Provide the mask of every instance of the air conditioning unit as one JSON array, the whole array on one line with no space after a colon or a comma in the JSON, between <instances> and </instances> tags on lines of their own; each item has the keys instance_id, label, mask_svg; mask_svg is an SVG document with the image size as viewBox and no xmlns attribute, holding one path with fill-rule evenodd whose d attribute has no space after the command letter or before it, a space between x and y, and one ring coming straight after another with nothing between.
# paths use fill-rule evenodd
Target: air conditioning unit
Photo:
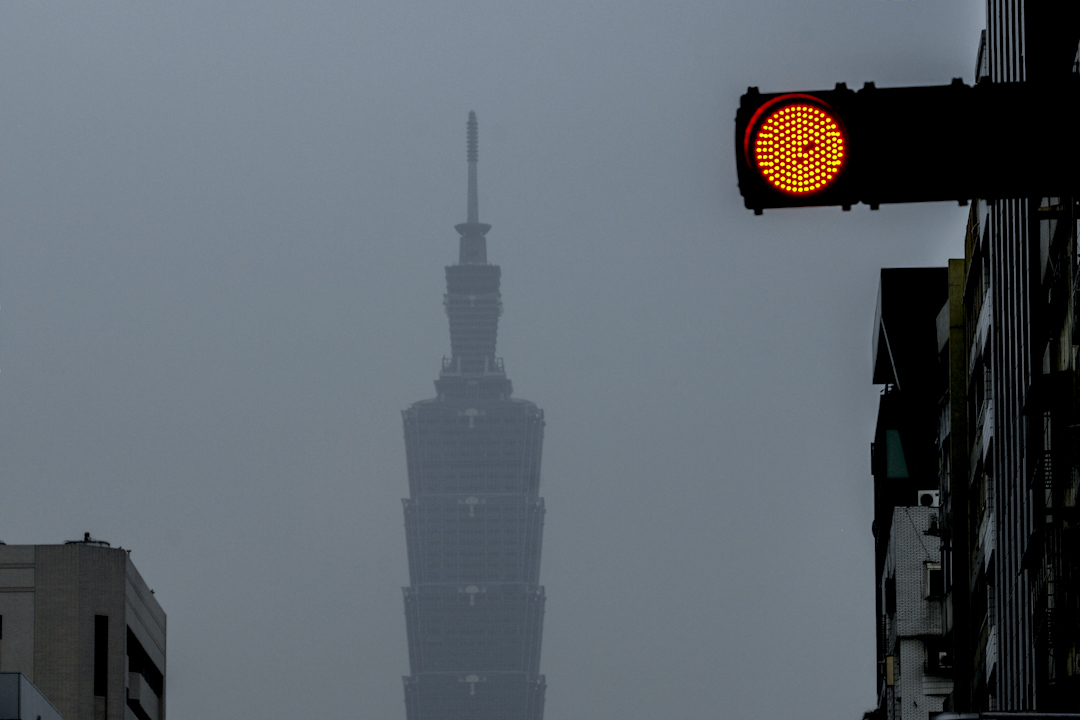
<instances>
[{"instance_id":1,"label":"air conditioning unit","mask_svg":"<svg viewBox=\"0 0 1080 720\"><path fill-rule=\"evenodd\" d=\"M920 490L918 493L918 504L921 506L934 508L939 507L939 490Z\"/></svg>"}]
</instances>

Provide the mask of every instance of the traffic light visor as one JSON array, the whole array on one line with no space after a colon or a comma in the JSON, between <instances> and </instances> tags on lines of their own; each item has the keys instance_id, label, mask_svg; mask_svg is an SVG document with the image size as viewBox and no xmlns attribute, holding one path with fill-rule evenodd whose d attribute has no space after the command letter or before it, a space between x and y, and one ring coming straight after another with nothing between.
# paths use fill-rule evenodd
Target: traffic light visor
<instances>
[{"instance_id":1,"label":"traffic light visor","mask_svg":"<svg viewBox=\"0 0 1080 720\"><path fill-rule=\"evenodd\" d=\"M753 169L773 188L790 196L810 196L827 189L843 172L849 152L846 130L832 108L820 98L808 94L798 93L778 96L758 108L747 127L743 142L744 156Z\"/></svg>"}]
</instances>

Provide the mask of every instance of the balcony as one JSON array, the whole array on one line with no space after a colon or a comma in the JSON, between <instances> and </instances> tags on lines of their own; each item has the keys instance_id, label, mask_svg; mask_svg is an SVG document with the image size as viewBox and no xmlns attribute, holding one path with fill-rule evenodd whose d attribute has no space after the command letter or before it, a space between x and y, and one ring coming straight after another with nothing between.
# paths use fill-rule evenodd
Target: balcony
<instances>
[{"instance_id":1,"label":"balcony","mask_svg":"<svg viewBox=\"0 0 1080 720\"><path fill-rule=\"evenodd\" d=\"M489 375L505 375L503 358L499 357L483 356L483 366L480 366L481 357L469 357L463 365L461 357L444 357L442 359L441 375L459 375L463 373Z\"/></svg>"},{"instance_id":2,"label":"balcony","mask_svg":"<svg viewBox=\"0 0 1080 720\"><path fill-rule=\"evenodd\" d=\"M160 699L148 683L146 679L142 674L133 672L128 674L127 702L130 709L142 720L160 720Z\"/></svg>"}]
</instances>

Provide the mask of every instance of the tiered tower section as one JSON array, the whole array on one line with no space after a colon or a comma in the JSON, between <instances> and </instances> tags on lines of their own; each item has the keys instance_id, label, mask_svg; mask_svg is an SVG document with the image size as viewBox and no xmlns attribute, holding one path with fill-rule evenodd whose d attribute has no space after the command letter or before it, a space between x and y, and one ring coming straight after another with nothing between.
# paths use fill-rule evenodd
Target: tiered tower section
<instances>
[{"instance_id":1,"label":"tiered tower section","mask_svg":"<svg viewBox=\"0 0 1080 720\"><path fill-rule=\"evenodd\" d=\"M545 595L539 579L544 504L538 493L544 420L542 411L532 402L511 398L512 386L495 351L498 319L501 313L500 268L486 261L486 235L491 226L479 222L477 190L477 121L470 111L468 123L468 221L455 227L461 237L459 263L446 268L447 290L444 301L450 324L451 358L444 358L434 399L415 403L403 413L410 495L404 504L411 586L404 589L411 675L404 678L407 720L542 720L545 684L539 668Z\"/></svg>"}]
</instances>

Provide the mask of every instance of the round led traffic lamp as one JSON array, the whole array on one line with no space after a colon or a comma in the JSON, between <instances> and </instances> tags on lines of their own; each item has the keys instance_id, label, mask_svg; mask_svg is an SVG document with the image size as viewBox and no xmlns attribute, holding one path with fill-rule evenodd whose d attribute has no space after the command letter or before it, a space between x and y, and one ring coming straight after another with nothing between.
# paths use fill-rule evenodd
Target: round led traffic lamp
<instances>
[{"instance_id":1,"label":"round led traffic lamp","mask_svg":"<svg viewBox=\"0 0 1080 720\"><path fill-rule=\"evenodd\" d=\"M748 126L744 140L744 155L759 175L774 189L791 196L811 196L827 189L843 172L849 153L849 145L845 129L832 109L819 98L804 94L790 94L776 97L758 109Z\"/></svg>"}]
</instances>

